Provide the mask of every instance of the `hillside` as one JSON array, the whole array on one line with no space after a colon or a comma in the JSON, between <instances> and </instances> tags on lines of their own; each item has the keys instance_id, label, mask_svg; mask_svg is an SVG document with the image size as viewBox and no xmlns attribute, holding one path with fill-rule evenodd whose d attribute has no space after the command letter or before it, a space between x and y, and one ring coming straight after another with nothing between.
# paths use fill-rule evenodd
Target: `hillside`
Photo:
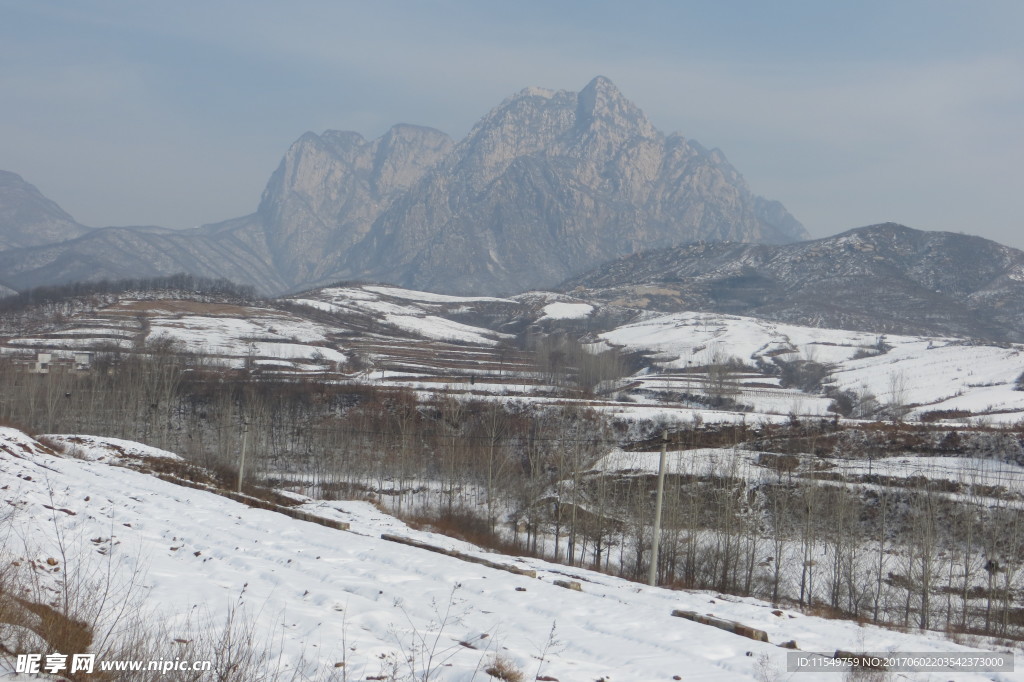
<instances>
[{"instance_id":1,"label":"hillside","mask_svg":"<svg viewBox=\"0 0 1024 682\"><path fill-rule=\"evenodd\" d=\"M217 632L230 612L235 620L235 656L251 645L266 656L263 663L288 679L295 669L318 679L396 679L480 680L496 655L528 675L561 680L644 679L766 680L785 674L787 650L777 645L794 639L803 651L885 651L971 653L980 649L957 645L931 632L900 633L850 622L808 616L752 599L727 598L710 592L649 588L582 569L482 552L471 545L410 528L361 501L327 502L292 495L297 508L318 517L351 524L348 531L321 526L160 479L146 471L175 460L172 454L118 441L70 436L48 438L58 452L8 427L0 429L0 469L5 483L0 498L18 513L4 518L5 532L27 539L24 545L4 545L4 560L37 564L43 594L58 600L62 594L61 572L87 582L115 570L111 612L127 597L147 622L162 621L175 657L203 660L203 632ZM760 642L671 615L674 610L696 611L766 631L769 642ZM385 533L536 572L534 578L382 539ZM957 680L1017 680L1021 673L956 673ZM119 628L137 621L127 615L98 622ZM578 592L555 585L556 580L574 580L582 586ZM934 673L902 673L901 679L935 679ZM11 659L0 655L0 670L10 671ZM19 628L0 628L10 642Z\"/></svg>"},{"instance_id":2,"label":"hillside","mask_svg":"<svg viewBox=\"0 0 1024 682\"><path fill-rule=\"evenodd\" d=\"M1017 380L1024 370L1024 355L1019 345L968 341L948 336L902 335L817 328L727 314L690 312L660 314L591 298L536 292L511 298L449 296L376 285L348 285L315 290L268 302L180 291L132 292L76 299L0 314L0 357L32 363L40 352L70 359L75 351L92 353L96 362L110 356L144 356L156 350L181 354L200 366L246 372L254 375L482 396L579 400L627 424L636 420L686 422L698 414L707 421L779 420L791 415L829 417L840 398L842 415L872 418L897 416L915 419L938 413L956 414L959 421L982 420L1011 425L1024 417L1024 394Z\"/></svg>"}]
</instances>

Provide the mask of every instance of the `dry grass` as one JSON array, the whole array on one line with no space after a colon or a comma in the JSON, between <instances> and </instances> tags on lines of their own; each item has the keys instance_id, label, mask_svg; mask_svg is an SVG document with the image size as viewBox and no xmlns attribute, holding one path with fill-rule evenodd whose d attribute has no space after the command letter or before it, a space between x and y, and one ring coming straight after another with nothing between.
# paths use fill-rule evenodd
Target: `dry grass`
<instances>
[{"instance_id":1,"label":"dry grass","mask_svg":"<svg viewBox=\"0 0 1024 682\"><path fill-rule=\"evenodd\" d=\"M525 679L525 674L516 665L511 659L501 654L497 654L492 661L483 671L491 677L508 682L523 682Z\"/></svg>"},{"instance_id":2,"label":"dry grass","mask_svg":"<svg viewBox=\"0 0 1024 682\"><path fill-rule=\"evenodd\" d=\"M486 520L470 512L458 510L440 512L436 514L414 513L405 514L379 506L385 512L398 518L414 529L435 532L504 554L515 555L524 555L524 549L508 540L492 528Z\"/></svg>"},{"instance_id":3,"label":"dry grass","mask_svg":"<svg viewBox=\"0 0 1024 682\"><path fill-rule=\"evenodd\" d=\"M185 300L158 299L154 300L120 301L115 305L108 308L103 312L107 314L132 314L145 313L168 314L200 314L246 318L252 316L255 309L245 306L217 303L210 303ZM272 315L276 312L270 309L259 309L259 314Z\"/></svg>"},{"instance_id":4,"label":"dry grass","mask_svg":"<svg viewBox=\"0 0 1024 682\"><path fill-rule=\"evenodd\" d=\"M90 625L67 615L51 606L12 596L9 600L9 607L4 624L24 628L33 632L49 645L50 650L70 655L87 652L93 640L93 630Z\"/></svg>"}]
</instances>

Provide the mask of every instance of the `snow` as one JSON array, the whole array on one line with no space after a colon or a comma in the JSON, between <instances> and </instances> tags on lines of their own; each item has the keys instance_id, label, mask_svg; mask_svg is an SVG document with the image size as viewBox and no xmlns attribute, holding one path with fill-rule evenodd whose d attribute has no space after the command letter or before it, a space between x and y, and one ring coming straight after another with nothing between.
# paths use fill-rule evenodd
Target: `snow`
<instances>
[{"instance_id":1,"label":"snow","mask_svg":"<svg viewBox=\"0 0 1024 682\"><path fill-rule=\"evenodd\" d=\"M705 313L685 312L658 316L620 327L599 336L608 343L632 349L664 353L663 367L684 368L690 365L706 365L718 359L723 360L734 357L748 363L757 358L782 354L788 359L801 359L822 362L841 362L874 347L878 339L878 334L796 326L745 317ZM888 344L906 337L885 337Z\"/></svg>"},{"instance_id":2,"label":"snow","mask_svg":"<svg viewBox=\"0 0 1024 682\"><path fill-rule=\"evenodd\" d=\"M540 319L553 319L557 320L566 319L583 319L589 316L594 310L594 306L589 304L581 303L554 302L543 307L544 314Z\"/></svg>"},{"instance_id":3,"label":"snow","mask_svg":"<svg viewBox=\"0 0 1024 682\"><path fill-rule=\"evenodd\" d=\"M497 302L512 303L510 299L491 297L469 297L438 294L428 292L381 286L363 286L364 290L392 297L415 301L438 303Z\"/></svg>"},{"instance_id":4,"label":"snow","mask_svg":"<svg viewBox=\"0 0 1024 682\"><path fill-rule=\"evenodd\" d=\"M1000 490L1003 494L1024 495L1024 466L989 458L944 456L894 456L870 459L817 456L804 454L796 456L814 463L815 471L842 475L842 480L855 481L864 476L898 479L925 478L974 488L978 499L991 495L991 491ZM721 475L725 472L753 483L763 479L772 470L756 463L762 455L784 456L777 453L764 453L736 448L696 448L687 450L671 450L666 453L666 473L701 476ZM658 472L660 451L626 451L615 449L597 461L589 473L609 473L654 475ZM968 499L959 494L958 499Z\"/></svg>"},{"instance_id":5,"label":"snow","mask_svg":"<svg viewBox=\"0 0 1024 682\"><path fill-rule=\"evenodd\" d=\"M150 458L180 460L179 456L168 451L139 443L115 438L84 435L55 435L40 435L41 440L63 450L71 449L76 457L87 460L103 462L116 462L133 459Z\"/></svg>"},{"instance_id":6,"label":"snow","mask_svg":"<svg viewBox=\"0 0 1024 682\"><path fill-rule=\"evenodd\" d=\"M699 448L687 450L666 452L666 475L682 474L705 475L729 471L737 467L745 471L752 463L751 453L727 448ZM660 451L629 452L616 449L598 461L591 469L595 472L601 473L616 472L626 472L649 475L658 473L660 455ZM736 476L744 473L737 471Z\"/></svg>"},{"instance_id":7,"label":"snow","mask_svg":"<svg viewBox=\"0 0 1024 682\"><path fill-rule=\"evenodd\" d=\"M23 337L9 340L6 343L13 347L57 349L70 349L75 350L114 347L121 349L128 349L134 345L132 340L123 338L96 337L86 338L39 338Z\"/></svg>"},{"instance_id":8,"label":"snow","mask_svg":"<svg viewBox=\"0 0 1024 682\"><path fill-rule=\"evenodd\" d=\"M1012 422L1024 417L1024 392L1014 390L1014 382L1024 369L1024 354L1019 346L1003 347L998 346L968 345L952 341L921 340L896 346L886 354L845 363L832 374L836 388L871 392L884 402L899 400L909 405L921 405L917 413L933 410L965 410L982 413L998 410L1005 411L998 420Z\"/></svg>"},{"instance_id":9,"label":"snow","mask_svg":"<svg viewBox=\"0 0 1024 682\"><path fill-rule=\"evenodd\" d=\"M759 418L763 415L786 415L791 414L817 416L830 416L828 409L832 400L823 395L809 394L793 388L766 387L759 384L777 383L777 378L758 376L753 378L740 375L734 378L728 397L751 410L751 418ZM648 393L689 394L707 395L713 393L705 373L696 373L671 375L651 374L632 377L637 389Z\"/></svg>"},{"instance_id":10,"label":"snow","mask_svg":"<svg viewBox=\"0 0 1024 682\"><path fill-rule=\"evenodd\" d=\"M496 333L482 328L475 327L432 315L422 316L392 314L386 316L385 320L389 324L405 331L414 333L425 338L446 341L455 341L492 346L498 343L498 338L512 338L508 335Z\"/></svg>"},{"instance_id":11,"label":"snow","mask_svg":"<svg viewBox=\"0 0 1024 682\"><path fill-rule=\"evenodd\" d=\"M138 572L148 593L144 607L161 614L173 632L196 612L219 624L230 605L241 602L260 642L269 642L286 665L295 665L301 656L331 667L344 656L349 680L380 673L383 656L404 660L417 633L437 641L447 663L432 679L466 682L481 678L477 668L499 650L532 676L543 674L563 680L668 680L674 678L710 680L753 680L761 660L784 675L786 651L775 644L795 638L804 651L970 651L931 632L906 633L786 612L780 618L768 603L701 592L651 588L582 569L486 553L465 543L411 529L366 503L305 500L303 510L352 524L349 533L246 506L209 492L186 488L101 460L58 457L20 431L0 427L0 502L17 506L13 532L36 543L22 550L33 558L52 556L59 531L71 562L99 562L125 574ZM384 532L538 571L535 579L380 539ZM767 631L771 644L757 642L669 615L674 608L708 613ZM957 680L1024 680L1024 673L957 675ZM112 536L119 542L108 557L100 555L90 538ZM582 593L554 586L554 579L581 581ZM941 679L934 676L907 674L906 679ZM552 628L557 644L547 647ZM96 447L115 442L99 438ZM60 436L65 443L78 436Z\"/></svg>"},{"instance_id":12,"label":"snow","mask_svg":"<svg viewBox=\"0 0 1024 682\"><path fill-rule=\"evenodd\" d=\"M151 323L150 339L166 338L179 343L189 352L240 358L253 357L305 360L319 362L345 362L346 355L326 345L311 344L326 344L328 330L321 325L303 320L269 317L250 319L189 315L170 318L154 318Z\"/></svg>"},{"instance_id":13,"label":"snow","mask_svg":"<svg viewBox=\"0 0 1024 682\"><path fill-rule=\"evenodd\" d=\"M200 344L204 336L221 343L220 339L229 339L234 342L240 339L253 338L288 340L305 343L324 343L330 330L321 325L303 320L271 317L247 318L223 317L196 315L186 315L173 317L154 317L151 321L150 337L155 338L164 335L179 339L190 345Z\"/></svg>"},{"instance_id":14,"label":"snow","mask_svg":"<svg viewBox=\"0 0 1024 682\"><path fill-rule=\"evenodd\" d=\"M289 299L294 303L313 308L319 310L333 313L344 312L345 308L330 302L315 299L298 298L294 299Z\"/></svg>"},{"instance_id":15,"label":"snow","mask_svg":"<svg viewBox=\"0 0 1024 682\"><path fill-rule=\"evenodd\" d=\"M51 336L108 336L126 338L130 338L135 334L134 330L111 326L103 326L93 327L77 326L71 329L61 330L51 332Z\"/></svg>"},{"instance_id":16,"label":"snow","mask_svg":"<svg viewBox=\"0 0 1024 682\"><path fill-rule=\"evenodd\" d=\"M291 300L297 303L336 314L342 314L355 312L371 315L387 325L425 339L494 346L502 339L513 338L509 335L451 320L435 313L443 312L443 304L467 304L479 302L494 302L515 303L507 299L484 297L459 297L380 286L336 287L320 290L316 295L320 298L300 298Z\"/></svg>"}]
</instances>

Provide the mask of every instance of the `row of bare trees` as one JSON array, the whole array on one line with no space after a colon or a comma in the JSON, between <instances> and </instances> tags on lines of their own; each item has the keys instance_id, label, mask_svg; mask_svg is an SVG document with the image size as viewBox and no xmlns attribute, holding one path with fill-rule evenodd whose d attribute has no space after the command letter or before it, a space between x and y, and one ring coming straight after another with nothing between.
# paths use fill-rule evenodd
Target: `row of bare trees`
<instances>
[{"instance_id":1,"label":"row of bare trees","mask_svg":"<svg viewBox=\"0 0 1024 682\"><path fill-rule=\"evenodd\" d=\"M950 482L928 471L927 458L922 458L921 473L896 483L869 476L852 482L808 471L797 472L794 459L779 455L770 466L755 466L744 453L686 456L694 451L682 451L668 479L658 574L660 582L758 597L777 603L789 601L821 613L898 626L1021 637L1024 633L1024 612L1021 608L1022 568L1024 564L1021 499L1011 480L993 483L990 468L986 477L966 466L959 482ZM654 477L646 472L588 477L589 499L605 501L590 508L627 521L604 538L605 546L618 546L618 569L637 580L646 575L653 511ZM636 453L635 465L619 465L625 472L649 470L653 452Z\"/></svg>"}]
</instances>

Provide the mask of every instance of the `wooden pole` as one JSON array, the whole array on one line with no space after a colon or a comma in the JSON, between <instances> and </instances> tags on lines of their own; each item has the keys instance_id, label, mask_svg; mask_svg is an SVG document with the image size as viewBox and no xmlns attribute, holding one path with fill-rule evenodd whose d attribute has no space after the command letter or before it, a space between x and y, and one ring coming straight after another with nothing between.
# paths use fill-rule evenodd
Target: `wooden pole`
<instances>
[{"instance_id":1,"label":"wooden pole","mask_svg":"<svg viewBox=\"0 0 1024 682\"><path fill-rule=\"evenodd\" d=\"M651 557L648 580L649 586L656 586L658 565L662 510L663 504L665 470L666 464L666 453L668 437L667 428L663 432L663 439L659 462L657 489L654 522L652 537Z\"/></svg>"},{"instance_id":2,"label":"wooden pole","mask_svg":"<svg viewBox=\"0 0 1024 682\"><path fill-rule=\"evenodd\" d=\"M244 471L246 450L248 426L246 422L243 422L243 440L242 444L238 475L237 490L238 493L242 493L242 487L244 475Z\"/></svg>"}]
</instances>

